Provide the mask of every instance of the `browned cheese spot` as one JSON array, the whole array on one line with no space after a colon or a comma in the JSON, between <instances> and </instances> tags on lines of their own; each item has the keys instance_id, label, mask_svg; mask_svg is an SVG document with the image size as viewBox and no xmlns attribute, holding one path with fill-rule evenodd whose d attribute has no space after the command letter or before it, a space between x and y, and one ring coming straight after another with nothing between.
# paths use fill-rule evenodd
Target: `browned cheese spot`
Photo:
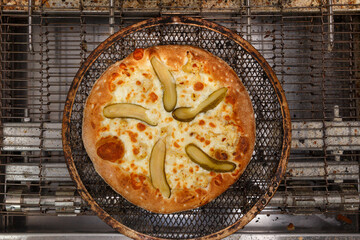
<instances>
[{"instance_id":1,"label":"browned cheese spot","mask_svg":"<svg viewBox=\"0 0 360 240\"><path fill-rule=\"evenodd\" d=\"M145 78L150 79L151 78L151 74L147 73L142 73L142 74Z\"/></svg>"},{"instance_id":2,"label":"browned cheese spot","mask_svg":"<svg viewBox=\"0 0 360 240\"><path fill-rule=\"evenodd\" d=\"M128 135L129 133L130 139L131 141L135 143L136 142L137 142L138 133L134 133L130 131L127 131Z\"/></svg>"},{"instance_id":3,"label":"browned cheese spot","mask_svg":"<svg viewBox=\"0 0 360 240\"><path fill-rule=\"evenodd\" d=\"M111 74L111 79L112 81L116 79L116 78L120 76L117 72L115 72Z\"/></svg>"},{"instance_id":4,"label":"browned cheese spot","mask_svg":"<svg viewBox=\"0 0 360 240\"><path fill-rule=\"evenodd\" d=\"M137 49L136 48L133 54L134 59L137 60L141 60L143 57L144 53L144 49L140 48Z\"/></svg>"},{"instance_id":5,"label":"browned cheese spot","mask_svg":"<svg viewBox=\"0 0 360 240\"><path fill-rule=\"evenodd\" d=\"M177 197L177 202L180 203L185 203L190 201L196 197L193 192L192 192L188 190L184 190L180 192Z\"/></svg>"},{"instance_id":6,"label":"browned cheese spot","mask_svg":"<svg viewBox=\"0 0 360 240\"><path fill-rule=\"evenodd\" d=\"M225 101L226 103L234 105L235 103L235 98L231 96L229 96L229 95L225 97Z\"/></svg>"},{"instance_id":7,"label":"browned cheese spot","mask_svg":"<svg viewBox=\"0 0 360 240\"><path fill-rule=\"evenodd\" d=\"M146 129L146 125L142 123L138 123L137 125L137 129L140 131L144 131Z\"/></svg>"},{"instance_id":8,"label":"browned cheese spot","mask_svg":"<svg viewBox=\"0 0 360 240\"><path fill-rule=\"evenodd\" d=\"M120 66L121 69L126 69L127 66L125 65L127 64L121 63Z\"/></svg>"},{"instance_id":9,"label":"browned cheese spot","mask_svg":"<svg viewBox=\"0 0 360 240\"><path fill-rule=\"evenodd\" d=\"M151 100L153 103L157 101L158 97L154 92L151 92L149 95L150 102Z\"/></svg>"},{"instance_id":10,"label":"browned cheese spot","mask_svg":"<svg viewBox=\"0 0 360 240\"><path fill-rule=\"evenodd\" d=\"M228 155L225 151L218 149L216 150L215 151L215 158L219 160L226 160L228 159Z\"/></svg>"},{"instance_id":11,"label":"browned cheese spot","mask_svg":"<svg viewBox=\"0 0 360 240\"><path fill-rule=\"evenodd\" d=\"M146 177L142 175L134 174L136 173L131 173L130 176L131 179L130 180L131 185L133 188L133 189L137 190L141 188L143 185L144 180L145 182Z\"/></svg>"},{"instance_id":12,"label":"browned cheese spot","mask_svg":"<svg viewBox=\"0 0 360 240\"><path fill-rule=\"evenodd\" d=\"M222 184L223 180L222 175L220 174L218 174L214 179L215 184L218 186L220 186Z\"/></svg>"},{"instance_id":13,"label":"browned cheese spot","mask_svg":"<svg viewBox=\"0 0 360 240\"><path fill-rule=\"evenodd\" d=\"M203 90L204 86L204 84L200 82L196 82L193 87L195 91L199 91Z\"/></svg>"},{"instance_id":14,"label":"browned cheese spot","mask_svg":"<svg viewBox=\"0 0 360 240\"><path fill-rule=\"evenodd\" d=\"M133 154L135 155L139 154L140 150L139 152L139 148L133 148Z\"/></svg>"},{"instance_id":15,"label":"browned cheese spot","mask_svg":"<svg viewBox=\"0 0 360 240\"><path fill-rule=\"evenodd\" d=\"M240 151L244 153L245 154L249 149L249 145L250 147L249 141L247 137L241 137L239 141L239 145Z\"/></svg>"},{"instance_id":16,"label":"browned cheese spot","mask_svg":"<svg viewBox=\"0 0 360 240\"><path fill-rule=\"evenodd\" d=\"M97 155L101 158L109 161L114 162L119 159L122 159L124 155L124 146L123 142L119 139L115 137L109 137L99 140L97 145L101 145L97 148Z\"/></svg>"}]
</instances>

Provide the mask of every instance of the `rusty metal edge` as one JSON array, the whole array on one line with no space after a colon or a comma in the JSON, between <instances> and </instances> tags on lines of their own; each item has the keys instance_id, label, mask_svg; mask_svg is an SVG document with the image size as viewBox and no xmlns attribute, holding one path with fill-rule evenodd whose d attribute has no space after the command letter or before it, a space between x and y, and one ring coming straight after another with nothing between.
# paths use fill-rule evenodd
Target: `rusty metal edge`
<instances>
[{"instance_id":1,"label":"rusty metal edge","mask_svg":"<svg viewBox=\"0 0 360 240\"><path fill-rule=\"evenodd\" d=\"M253 46L238 35L230 30L217 24L198 18L179 16L169 16L149 19L130 26L123 29L111 36L98 46L89 56L78 71L71 85L64 108L62 128L62 135L63 149L70 175L75 182L79 193L83 199L87 201L93 211L106 223L118 231L132 238L141 239L162 239L140 233L127 227L114 219L97 204L85 187L76 169L71 152L69 131L70 133L70 119L73 105L76 93L84 75L89 68L99 55L115 41L135 31L163 24L167 25L172 24L176 24L191 25L205 28L219 33L235 41L252 55L259 63L268 77L274 88L281 107L281 111L283 118L283 126L284 132L281 158L277 169L275 175L272 179L272 183L268 190L250 210L243 217L233 224L222 230L212 234L194 239L219 239L227 236L242 228L256 216L267 204L274 195L285 172L290 152L291 140L291 124L289 108L285 95L280 83L271 67L258 51Z\"/></svg>"}]
</instances>

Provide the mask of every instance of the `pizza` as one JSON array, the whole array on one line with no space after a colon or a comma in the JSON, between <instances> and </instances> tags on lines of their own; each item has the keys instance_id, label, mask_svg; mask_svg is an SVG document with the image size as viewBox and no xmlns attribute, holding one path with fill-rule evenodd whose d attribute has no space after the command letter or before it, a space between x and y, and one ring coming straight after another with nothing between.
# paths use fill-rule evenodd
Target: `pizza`
<instances>
[{"instance_id":1,"label":"pizza","mask_svg":"<svg viewBox=\"0 0 360 240\"><path fill-rule=\"evenodd\" d=\"M85 148L98 174L118 193L132 203L147 210L158 213L171 213L195 208L203 205L217 197L237 181L250 161L253 151L255 139L255 119L250 97L237 75L223 60L202 49L191 46L168 45L151 47L146 49L138 49L122 60L110 66L95 83L86 101L83 116L82 137Z\"/></svg>"}]
</instances>

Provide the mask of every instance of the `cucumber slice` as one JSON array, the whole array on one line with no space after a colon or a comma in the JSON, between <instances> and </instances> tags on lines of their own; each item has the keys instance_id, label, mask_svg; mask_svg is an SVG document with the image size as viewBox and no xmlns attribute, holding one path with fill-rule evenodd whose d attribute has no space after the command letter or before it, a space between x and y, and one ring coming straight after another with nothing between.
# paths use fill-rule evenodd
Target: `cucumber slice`
<instances>
[{"instance_id":1,"label":"cucumber slice","mask_svg":"<svg viewBox=\"0 0 360 240\"><path fill-rule=\"evenodd\" d=\"M103 109L103 115L108 118L130 118L137 119L146 123L152 126L156 126L158 124L157 123L149 118L146 112L148 109L136 104L126 103L114 103L116 104L111 104L107 106Z\"/></svg>"},{"instance_id":2,"label":"cucumber slice","mask_svg":"<svg viewBox=\"0 0 360 240\"><path fill-rule=\"evenodd\" d=\"M229 172L233 171L236 167L236 164L233 163L228 161L220 161L213 158L208 155L198 147L195 144L191 143L192 144L188 144L185 148L185 150L190 159L194 162L199 165L203 168L209 171L220 172Z\"/></svg>"}]
</instances>

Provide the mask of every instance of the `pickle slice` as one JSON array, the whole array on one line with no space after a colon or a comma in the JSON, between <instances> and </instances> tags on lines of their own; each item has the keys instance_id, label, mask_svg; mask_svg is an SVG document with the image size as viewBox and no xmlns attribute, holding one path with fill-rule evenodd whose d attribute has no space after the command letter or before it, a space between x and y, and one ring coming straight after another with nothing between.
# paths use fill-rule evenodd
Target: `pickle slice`
<instances>
[{"instance_id":1,"label":"pickle slice","mask_svg":"<svg viewBox=\"0 0 360 240\"><path fill-rule=\"evenodd\" d=\"M164 89L163 94L163 103L164 107L167 112L170 112L175 108L177 101L176 84L174 79L171 73L167 67L160 61L155 57L152 57L150 61L155 71L155 72L163 86Z\"/></svg>"},{"instance_id":2,"label":"pickle slice","mask_svg":"<svg viewBox=\"0 0 360 240\"><path fill-rule=\"evenodd\" d=\"M236 164L233 163L228 161L220 161L213 158L208 155L193 143L189 143L185 148L185 150L190 159L194 162L199 165L203 168L209 171L220 172L229 172L233 171L236 167Z\"/></svg>"},{"instance_id":3,"label":"pickle slice","mask_svg":"<svg viewBox=\"0 0 360 240\"><path fill-rule=\"evenodd\" d=\"M152 126L156 126L158 124L157 123L150 119L145 111L149 110L137 104L125 103L114 103L116 104L111 104L107 106L103 109L103 113L105 117L110 118L132 118L137 119L146 123Z\"/></svg>"},{"instance_id":4,"label":"pickle slice","mask_svg":"<svg viewBox=\"0 0 360 240\"><path fill-rule=\"evenodd\" d=\"M165 169L165 165L166 147L165 138L158 140L155 144L152 150L149 163L151 181L153 186L160 191L163 196L169 198L171 194L171 190L166 179Z\"/></svg>"},{"instance_id":5,"label":"pickle slice","mask_svg":"<svg viewBox=\"0 0 360 240\"><path fill-rule=\"evenodd\" d=\"M175 119L179 121L188 122L192 120L200 113L205 112L214 108L225 98L227 92L227 88L223 87L215 91L209 95L207 99L202 102L196 107L180 107L174 110L172 114L172 115Z\"/></svg>"}]
</instances>

